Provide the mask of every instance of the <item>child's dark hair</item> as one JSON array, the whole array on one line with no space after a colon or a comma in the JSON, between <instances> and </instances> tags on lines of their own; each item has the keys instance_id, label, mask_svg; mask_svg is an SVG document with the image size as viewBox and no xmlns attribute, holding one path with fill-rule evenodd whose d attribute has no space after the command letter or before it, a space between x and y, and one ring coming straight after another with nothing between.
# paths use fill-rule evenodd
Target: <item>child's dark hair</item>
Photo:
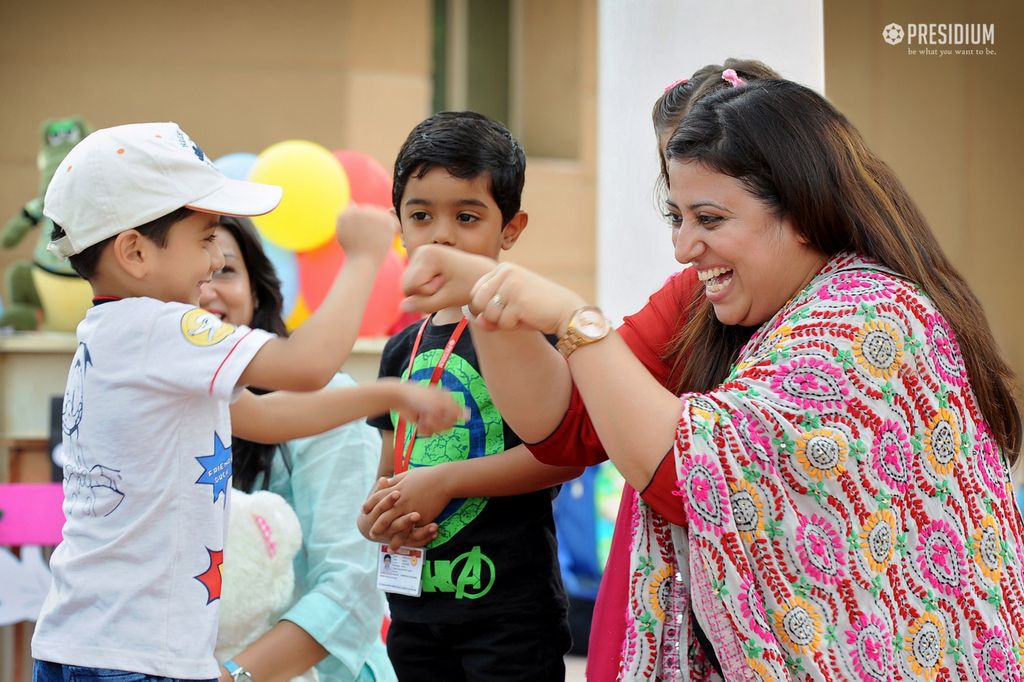
<instances>
[{"instance_id":1,"label":"child's dark hair","mask_svg":"<svg viewBox=\"0 0 1024 682\"><path fill-rule=\"evenodd\" d=\"M400 203L410 177L421 178L435 167L443 168L456 178L471 180L486 174L489 178L489 191L502 213L503 225L507 225L520 209L522 192L525 181L525 151L501 123L475 112L441 112L421 122L410 133L396 158L393 181L393 206L401 217Z\"/></svg>"},{"instance_id":2,"label":"child's dark hair","mask_svg":"<svg viewBox=\"0 0 1024 682\"><path fill-rule=\"evenodd\" d=\"M134 228L138 232L155 243L162 248L166 246L168 233L174 224L189 217L194 211L186 207L182 207L177 210ZM117 235L114 235L93 245L74 255L69 256L68 260L75 272L85 280L90 280L95 274L100 257L104 249L115 240ZM54 224L51 234L51 242L65 236L65 231L61 226Z\"/></svg>"}]
</instances>

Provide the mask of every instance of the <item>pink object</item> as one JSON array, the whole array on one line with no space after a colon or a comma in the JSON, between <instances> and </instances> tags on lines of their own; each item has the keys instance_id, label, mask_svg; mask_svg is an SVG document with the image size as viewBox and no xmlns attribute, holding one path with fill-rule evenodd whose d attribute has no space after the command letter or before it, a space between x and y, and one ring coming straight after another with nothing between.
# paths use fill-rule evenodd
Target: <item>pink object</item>
<instances>
[{"instance_id":1,"label":"pink object","mask_svg":"<svg viewBox=\"0 0 1024 682\"><path fill-rule=\"evenodd\" d=\"M722 75L722 79L728 81L734 88L737 87L747 85L747 82L738 76L734 69L726 69Z\"/></svg>"},{"instance_id":2,"label":"pink object","mask_svg":"<svg viewBox=\"0 0 1024 682\"><path fill-rule=\"evenodd\" d=\"M25 545L58 545L62 540L62 530L65 520L63 509L64 496L62 483L51 483L47 484L0 484L0 545L20 546Z\"/></svg>"},{"instance_id":3,"label":"pink object","mask_svg":"<svg viewBox=\"0 0 1024 682\"><path fill-rule=\"evenodd\" d=\"M629 546L632 529L632 509L635 491L629 484L625 482L612 538L612 545L600 584L593 615L589 639L586 669L586 678L592 680L615 680L623 652L627 622L629 618L629 602L630 568Z\"/></svg>"},{"instance_id":4,"label":"pink object","mask_svg":"<svg viewBox=\"0 0 1024 682\"><path fill-rule=\"evenodd\" d=\"M269 525L263 517L259 515L254 515L254 518L263 535L265 541L267 545L268 553L271 558L274 558L277 550L272 538L272 531Z\"/></svg>"},{"instance_id":5,"label":"pink object","mask_svg":"<svg viewBox=\"0 0 1024 682\"><path fill-rule=\"evenodd\" d=\"M675 81L665 88L665 92L667 92L678 85L688 83L688 79L680 79Z\"/></svg>"}]
</instances>

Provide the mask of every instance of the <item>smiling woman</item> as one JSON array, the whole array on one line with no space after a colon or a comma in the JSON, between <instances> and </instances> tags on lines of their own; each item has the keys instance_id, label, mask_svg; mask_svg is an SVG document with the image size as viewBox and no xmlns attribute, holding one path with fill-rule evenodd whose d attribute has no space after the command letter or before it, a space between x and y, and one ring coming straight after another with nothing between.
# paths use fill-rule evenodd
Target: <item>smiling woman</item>
<instances>
[{"instance_id":1,"label":"smiling woman","mask_svg":"<svg viewBox=\"0 0 1024 682\"><path fill-rule=\"evenodd\" d=\"M566 361L534 330L573 338L585 302L576 294L522 268L427 245L414 253L405 277L411 304L423 312L463 302L474 314L474 339L495 403L540 460L553 464L591 464L607 455L642 497L633 508L630 624L619 677L713 679L712 665L727 679L878 679L934 677L944 670L957 679L1018 679L1024 666L1019 647L1024 638L1024 529L1015 507L1007 467L1020 455L1021 425L1012 372L999 351L974 295L952 267L900 182L831 103L802 85L780 80L738 85L696 103L668 143L666 154L676 257L693 263L701 281L692 300L664 317L689 320L668 344L650 339L675 363L673 392L652 377L616 332L576 345ZM600 448L580 447L596 431Z\"/></svg>"},{"instance_id":2,"label":"smiling woman","mask_svg":"<svg viewBox=\"0 0 1024 682\"><path fill-rule=\"evenodd\" d=\"M775 314L795 292L801 290L824 265L827 256L809 244L794 228L792 222L750 194L740 180L708 169L696 161L681 162L671 161L668 166L670 185L669 213L671 217L676 259L682 263L690 263L696 268L700 281L705 282L705 295L714 307L717 318L726 325L758 326ZM787 265L780 272L779 263Z\"/></svg>"}]
</instances>

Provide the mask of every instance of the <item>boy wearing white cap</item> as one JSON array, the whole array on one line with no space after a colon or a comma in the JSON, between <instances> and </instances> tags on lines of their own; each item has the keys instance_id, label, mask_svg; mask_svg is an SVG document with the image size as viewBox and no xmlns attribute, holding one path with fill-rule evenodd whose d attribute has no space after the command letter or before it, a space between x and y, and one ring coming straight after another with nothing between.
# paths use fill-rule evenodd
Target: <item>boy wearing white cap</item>
<instances>
[{"instance_id":1,"label":"boy wearing white cap","mask_svg":"<svg viewBox=\"0 0 1024 682\"><path fill-rule=\"evenodd\" d=\"M214 657L231 465L231 411L260 400L241 386L309 392L325 386L350 353L378 267L392 242L397 221L386 213L350 210L338 219L338 239L346 250L347 262L323 304L289 339L229 324L198 307L201 286L225 263L213 236L221 214L255 216L272 210L282 198L281 188L225 178L175 123L125 125L93 132L68 155L46 191L45 212L55 225L50 250L70 258L73 268L93 286L95 304L77 330L78 342L63 404L65 516L62 541L51 558L53 583L34 632L35 680L49 682L116 677L121 682L153 676L180 679L214 679L220 672ZM246 438L267 437L269 418L236 423L235 432ZM401 402L393 386L354 387L386 405Z\"/></svg>"}]
</instances>

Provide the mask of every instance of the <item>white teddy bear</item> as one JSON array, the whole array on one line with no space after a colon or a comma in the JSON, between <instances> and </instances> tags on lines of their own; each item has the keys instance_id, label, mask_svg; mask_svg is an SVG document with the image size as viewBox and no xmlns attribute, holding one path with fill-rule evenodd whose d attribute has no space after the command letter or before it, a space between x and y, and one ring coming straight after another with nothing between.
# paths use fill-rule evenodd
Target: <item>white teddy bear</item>
<instances>
[{"instance_id":1,"label":"white teddy bear","mask_svg":"<svg viewBox=\"0 0 1024 682\"><path fill-rule=\"evenodd\" d=\"M302 532L296 513L281 496L267 491L256 491L251 495L232 489L230 517L223 566L219 629L215 653L218 661L222 663L236 655L276 625L292 603L295 587L293 561L302 544ZM316 669L312 668L303 675L293 678L293 682L319 682Z\"/></svg>"}]
</instances>

